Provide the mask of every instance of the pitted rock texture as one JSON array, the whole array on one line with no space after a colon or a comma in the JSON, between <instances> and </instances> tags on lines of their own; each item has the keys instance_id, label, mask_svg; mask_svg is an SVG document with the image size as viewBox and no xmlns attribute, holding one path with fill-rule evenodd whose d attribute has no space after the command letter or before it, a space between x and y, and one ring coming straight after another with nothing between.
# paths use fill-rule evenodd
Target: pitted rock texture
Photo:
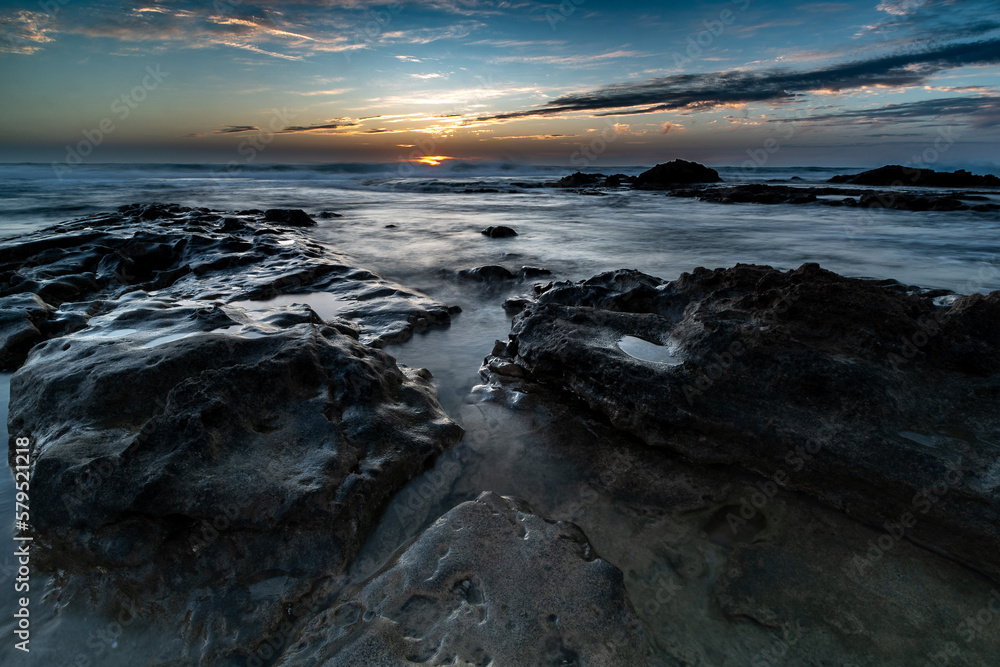
<instances>
[{"instance_id":1,"label":"pitted rock texture","mask_svg":"<svg viewBox=\"0 0 1000 667\"><path fill-rule=\"evenodd\" d=\"M447 665L645 665L642 635L626 595L621 571L597 556L583 532L573 523L549 521L537 515L524 502L486 492L474 501L461 504L444 515L383 569L313 621L277 664L287 667L302 665L372 666Z\"/></svg>"},{"instance_id":2,"label":"pitted rock texture","mask_svg":"<svg viewBox=\"0 0 1000 667\"><path fill-rule=\"evenodd\" d=\"M105 331L118 332L126 316L145 323L150 330L109 336L96 333L53 339L34 348L27 363L12 377L9 429L32 440L32 519L35 567L69 581L84 580L107 599L130 599L148 612L183 622L186 644L203 647L200 658L211 662L250 648L281 624L285 606L344 570L393 493L461 438L461 429L443 414L425 371L398 369L391 356L358 342L357 332L345 323L326 324L309 308L289 308L258 321L238 308L179 306L150 300L133 302Z\"/></svg>"},{"instance_id":3,"label":"pitted rock texture","mask_svg":"<svg viewBox=\"0 0 1000 667\"><path fill-rule=\"evenodd\" d=\"M770 478L780 471L778 483L812 495L877 527L907 519L906 538L970 565L995 579L1000 578L1000 529L995 520L1000 497L1000 292L962 297L912 288L890 281L850 279L808 264L792 272L747 265L715 270L698 269L670 283L629 270L606 273L584 282L540 286L536 299L518 301L509 341L499 344L482 369L488 380L538 393L552 389L570 392L621 429L697 462L736 465ZM654 362L628 354L621 345L629 336L669 350L673 362Z\"/></svg>"}]
</instances>

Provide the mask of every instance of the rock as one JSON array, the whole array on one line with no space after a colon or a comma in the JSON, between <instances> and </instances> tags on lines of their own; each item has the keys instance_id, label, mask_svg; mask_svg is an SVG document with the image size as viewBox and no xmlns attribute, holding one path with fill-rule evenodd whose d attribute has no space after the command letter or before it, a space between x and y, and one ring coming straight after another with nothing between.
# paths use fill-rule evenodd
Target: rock
<instances>
[{"instance_id":1,"label":"rock","mask_svg":"<svg viewBox=\"0 0 1000 667\"><path fill-rule=\"evenodd\" d=\"M918 211L948 211L967 210L971 208L956 197L929 194L925 195L897 191L893 192L874 193L870 192L862 194L859 200L848 198L836 204L874 209L884 208L897 210ZM827 204L834 204L828 200Z\"/></svg>"},{"instance_id":2,"label":"rock","mask_svg":"<svg viewBox=\"0 0 1000 667\"><path fill-rule=\"evenodd\" d=\"M340 316L358 318L362 342L379 346L408 339L419 319L436 326L451 321L447 306L351 266L343 255L294 228L280 230L264 226L252 218L256 214L210 215L173 204L122 206L120 215L94 216L0 243L0 311L11 310L1 317L7 328L0 331L0 363L9 368L19 365L32 344L82 328L100 307L108 311L129 294L155 291L178 300L259 301L252 309L267 309L266 301L288 292L336 303ZM151 219L154 212L168 217ZM41 309L34 297L48 306Z\"/></svg>"},{"instance_id":3,"label":"rock","mask_svg":"<svg viewBox=\"0 0 1000 667\"><path fill-rule=\"evenodd\" d=\"M22 364L32 346L46 338L41 331L45 328L45 323L55 309L33 293L22 293L0 298L0 370L13 370Z\"/></svg>"},{"instance_id":4,"label":"rock","mask_svg":"<svg viewBox=\"0 0 1000 667\"><path fill-rule=\"evenodd\" d=\"M607 178L604 174L593 174L580 172L578 171L555 182L550 184L550 187L567 188L573 188L597 185L602 182Z\"/></svg>"},{"instance_id":5,"label":"rock","mask_svg":"<svg viewBox=\"0 0 1000 667\"><path fill-rule=\"evenodd\" d=\"M996 470L1000 463L1000 415L994 407L1000 396L1000 329L988 323L1000 321L1000 292L957 298L951 306L937 306L932 296L897 283L845 278L808 263L793 272L748 265L716 270L698 269L670 283L633 271L613 271L576 284L558 283L543 291L514 318L507 352L496 359L523 367L529 392L555 386L578 397L617 426L655 447L665 448L698 463L737 466L814 497L875 527L916 517L905 536L1000 580L1000 528L990 519L998 510ZM633 357L616 344L627 336L662 344L670 354L648 342ZM490 374L488 357L483 375L495 382L510 384L509 375ZM655 353L658 363L643 356Z\"/></svg>"},{"instance_id":6,"label":"rock","mask_svg":"<svg viewBox=\"0 0 1000 667\"><path fill-rule=\"evenodd\" d=\"M544 520L521 501L485 492L472 502L465 502L444 515L375 576L343 596L338 603L314 619L278 662L281 667L304 665L409 665L413 663L443 665L645 665L642 635L626 595L622 571L597 556L583 532L573 523Z\"/></svg>"},{"instance_id":7,"label":"rock","mask_svg":"<svg viewBox=\"0 0 1000 667\"><path fill-rule=\"evenodd\" d=\"M551 275L552 273L550 270L542 268L529 266L522 266L518 273L518 277L523 280L533 278Z\"/></svg>"},{"instance_id":8,"label":"rock","mask_svg":"<svg viewBox=\"0 0 1000 667\"><path fill-rule=\"evenodd\" d=\"M782 204L803 204L817 201L817 192L812 189L762 184L747 184L728 187L674 190L670 196L687 197L696 197L704 201L730 204L735 203Z\"/></svg>"},{"instance_id":9,"label":"rock","mask_svg":"<svg viewBox=\"0 0 1000 667\"><path fill-rule=\"evenodd\" d=\"M56 338L36 346L11 382L9 431L32 440L32 566L38 573L59 573L60 599L124 600L178 629L182 640L170 660L215 663L241 656L277 633L304 596L335 591L346 582L342 573L391 496L441 452L459 441L462 430L445 416L424 373L398 368L391 356L358 342L356 328L341 320L326 323L307 307L282 308L254 319L238 306L174 305L171 299L134 296L95 323L86 334Z\"/></svg>"},{"instance_id":10,"label":"rock","mask_svg":"<svg viewBox=\"0 0 1000 667\"><path fill-rule=\"evenodd\" d=\"M339 213L328 211L323 211L318 214L318 218L325 219L340 218L344 216ZM305 226L310 226L309 224Z\"/></svg>"},{"instance_id":11,"label":"rock","mask_svg":"<svg viewBox=\"0 0 1000 667\"><path fill-rule=\"evenodd\" d=\"M298 227L307 227L316 226L317 223L306 213L300 209L269 209L264 212L263 218L265 222L277 223L289 226Z\"/></svg>"},{"instance_id":12,"label":"rock","mask_svg":"<svg viewBox=\"0 0 1000 667\"><path fill-rule=\"evenodd\" d=\"M989 174L979 176L962 169L953 172L937 171L893 164L849 176L843 175L835 176L827 182L832 183L850 183L856 185L889 185L895 187L902 185L912 185L928 188L971 188L1000 186L1000 178Z\"/></svg>"},{"instance_id":13,"label":"rock","mask_svg":"<svg viewBox=\"0 0 1000 667\"><path fill-rule=\"evenodd\" d=\"M700 164L678 159L671 162L660 164L642 173L637 177L632 185L635 189L651 190L669 189L678 185L685 185L695 183L713 183L722 181L717 171Z\"/></svg>"},{"instance_id":14,"label":"rock","mask_svg":"<svg viewBox=\"0 0 1000 667\"><path fill-rule=\"evenodd\" d=\"M909 186L959 188L967 187L1000 186L1000 178L992 175L975 175L965 170L958 170L954 172L937 172L930 169L923 169L898 165L889 165L854 175L840 175L832 177L828 182L881 186Z\"/></svg>"},{"instance_id":15,"label":"rock","mask_svg":"<svg viewBox=\"0 0 1000 667\"><path fill-rule=\"evenodd\" d=\"M512 228L505 226L489 226L480 233L490 238L507 238L517 236L517 232Z\"/></svg>"},{"instance_id":16,"label":"rock","mask_svg":"<svg viewBox=\"0 0 1000 667\"><path fill-rule=\"evenodd\" d=\"M487 283L491 283L500 281L513 280L516 276L504 267L496 265L489 265L468 269L460 270L457 275L464 279Z\"/></svg>"}]
</instances>

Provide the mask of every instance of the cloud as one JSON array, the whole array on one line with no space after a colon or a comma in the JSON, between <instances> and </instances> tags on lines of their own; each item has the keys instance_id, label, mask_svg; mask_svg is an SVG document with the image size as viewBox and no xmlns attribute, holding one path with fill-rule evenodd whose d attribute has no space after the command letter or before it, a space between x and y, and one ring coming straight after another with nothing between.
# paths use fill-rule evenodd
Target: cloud
<instances>
[{"instance_id":1,"label":"cloud","mask_svg":"<svg viewBox=\"0 0 1000 667\"><path fill-rule=\"evenodd\" d=\"M727 105L755 102L789 102L815 91L837 91L874 86L901 87L924 84L934 73L963 66L1000 63L1000 38L978 42L953 44L919 52L883 56L810 70L773 69L760 71L731 71L676 75L611 85L588 92L563 95L535 108L482 117L477 120L504 120L540 116L555 116L578 112L590 112L600 116L626 115L683 110L691 111L706 110Z\"/></svg>"},{"instance_id":2,"label":"cloud","mask_svg":"<svg viewBox=\"0 0 1000 667\"><path fill-rule=\"evenodd\" d=\"M225 127L214 131L213 134L232 134L248 132L259 132L260 128L256 126L239 126L229 125Z\"/></svg>"},{"instance_id":3,"label":"cloud","mask_svg":"<svg viewBox=\"0 0 1000 667\"><path fill-rule=\"evenodd\" d=\"M490 62L499 64L516 63L554 65L567 67L580 66L586 66L607 60L621 58L644 57L651 55L635 51L618 50L616 51L590 55L573 55L561 56L555 55L533 56L505 56L490 59Z\"/></svg>"},{"instance_id":4,"label":"cloud","mask_svg":"<svg viewBox=\"0 0 1000 667\"><path fill-rule=\"evenodd\" d=\"M353 120L344 118L346 119L335 119L315 124L303 126L298 125L292 126L288 126L276 132L278 134L305 133L309 132L344 129L345 128L357 127L359 124Z\"/></svg>"},{"instance_id":5,"label":"cloud","mask_svg":"<svg viewBox=\"0 0 1000 667\"><path fill-rule=\"evenodd\" d=\"M42 49L41 45L54 41L50 34L56 32L51 23L50 17L42 13L21 10L7 15L0 15L0 52L27 55L32 54Z\"/></svg>"},{"instance_id":6,"label":"cloud","mask_svg":"<svg viewBox=\"0 0 1000 667\"><path fill-rule=\"evenodd\" d=\"M941 98L887 105L869 109L855 109L810 116L799 120L807 122L860 123L925 121L942 117L957 116L966 116L977 127L985 128L1000 125L1000 95L987 95L989 96ZM783 122L783 119L775 119L767 122Z\"/></svg>"}]
</instances>

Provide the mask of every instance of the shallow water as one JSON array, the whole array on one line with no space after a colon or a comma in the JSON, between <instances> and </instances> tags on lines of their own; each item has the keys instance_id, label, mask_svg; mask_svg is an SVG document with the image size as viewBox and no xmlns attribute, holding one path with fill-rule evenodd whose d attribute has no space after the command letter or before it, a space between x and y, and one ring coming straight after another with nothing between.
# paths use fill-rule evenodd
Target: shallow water
<instances>
[{"instance_id":1,"label":"shallow water","mask_svg":"<svg viewBox=\"0 0 1000 667\"><path fill-rule=\"evenodd\" d=\"M661 542L687 530L662 518L636 515L603 492L594 494L594 479L601 474L579 460L581 451L608 470L636 470L628 439L620 439L600 424L569 422L517 395L497 404L479 383L478 367L497 339L505 339L511 322L501 305L507 296L530 293L533 280L488 286L463 281L454 274L461 269L497 263L515 272L524 265L553 271L545 280L581 280L607 270L632 267L669 280L698 266L723 267L746 261L790 270L810 261L847 275L897 279L905 283L969 293L1000 289L1000 217L997 213L874 211L808 206L719 205L628 189L593 197L559 190L515 188L513 182L554 179L569 170L466 177L400 179L389 173L331 174L259 173L243 178L213 178L193 167L189 172L83 169L62 182L40 178L0 179L0 237L139 201L158 201L232 209L290 207L342 213L342 218L320 219L314 235L352 258L352 262L463 310L447 328L433 328L404 344L385 348L403 364L431 369L444 409L467 430L464 441L398 494L357 561L353 574L359 579L378 567L393 551L452 506L485 490L522 497L545 515L579 522L600 552L624 569L630 593L656 643L668 641L659 630L661 607L642 609L661 573L671 571ZM58 623L77 644L107 627L109 619L81 613L65 615ZM326 318L336 315L346 305L326 295L289 295L270 301L241 304L250 308L305 301ZM667 348L643 341L621 341L623 351L646 361L675 363ZM12 479L7 471L0 482L0 513L13 514ZM491 240L478 232L491 224L513 226L518 237ZM711 567L721 567L722 553L708 542L703 546ZM511 190L499 193L462 193L472 183ZM142 646L137 626L125 630L122 645ZM125 655L99 664L130 664ZM804 178L827 178L827 172L805 173ZM10 386L8 375L0 380L0 392ZM7 396L0 396L6 425ZM606 168L607 172L635 173L626 169Z\"/></svg>"}]
</instances>

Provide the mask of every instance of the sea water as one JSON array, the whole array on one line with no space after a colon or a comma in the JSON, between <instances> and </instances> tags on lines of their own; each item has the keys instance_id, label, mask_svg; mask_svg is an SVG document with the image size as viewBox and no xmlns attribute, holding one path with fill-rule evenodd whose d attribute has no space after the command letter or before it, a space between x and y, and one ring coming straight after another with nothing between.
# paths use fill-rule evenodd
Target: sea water
<instances>
[{"instance_id":1,"label":"sea water","mask_svg":"<svg viewBox=\"0 0 1000 667\"><path fill-rule=\"evenodd\" d=\"M767 264L786 271L809 261L848 276L898 279L903 283L967 293L1000 289L1000 213L876 211L816 205L723 205L624 188L589 194L537 186L572 172L567 168L455 164L441 168L391 165L245 166L235 171L210 165L81 165L58 179L49 166L0 164L0 237L13 236L74 218L109 211L127 203L158 202L226 209L301 208L313 214L332 210L343 217L321 218L310 232L351 258L352 263L463 309L448 327L432 329L388 350L402 364L431 369L443 408L468 431L452 460L462 460L458 476L443 486L429 483L434 471L415 480L393 502L399 505L420 493L422 514L400 524L389 510L363 552L356 575L362 578L444 511L484 490L520 496L554 519L577 519L606 556L616 553L607 536L613 524L635 522L635 516L560 516L566 506L557 499L573 495L578 484L563 452L548 449L544 428L514 442L512 425L495 411L485 420L477 409L478 368L496 340L505 338L511 323L501 304L509 296L530 293L532 280L487 286L459 280L456 271L495 263L514 271L525 265L551 270L545 280L578 280L619 268L634 268L668 280L697 267L727 267L739 263ZM720 169L723 179L734 182L781 180L787 184L818 185L834 174L860 171L811 167L756 170ZM0 521L9 531L12 512L12 479L7 472L0 487ZM489 225L511 225L518 233L513 238L491 239L479 233ZM603 167L593 172L637 174L642 167ZM106 619L76 619L82 634L90 624L102 628ZM1000 192L984 190L994 203L1000 203Z\"/></svg>"}]
</instances>

